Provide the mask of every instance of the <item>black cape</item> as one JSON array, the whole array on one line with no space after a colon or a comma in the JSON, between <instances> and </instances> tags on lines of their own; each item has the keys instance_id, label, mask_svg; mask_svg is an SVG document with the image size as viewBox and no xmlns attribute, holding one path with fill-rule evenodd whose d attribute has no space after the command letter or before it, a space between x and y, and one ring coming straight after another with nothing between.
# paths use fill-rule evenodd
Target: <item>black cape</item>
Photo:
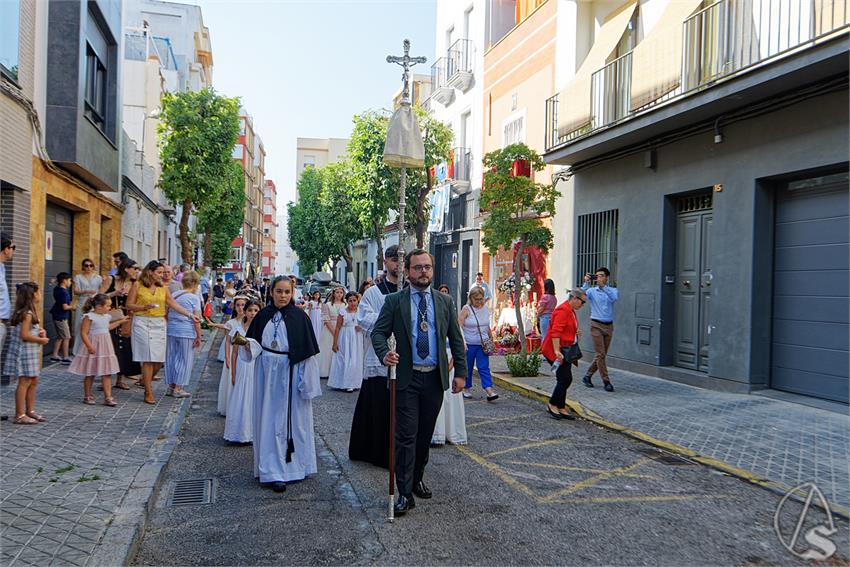
<instances>
[{"instance_id":1,"label":"black cape","mask_svg":"<svg viewBox=\"0 0 850 567\"><path fill-rule=\"evenodd\" d=\"M305 312L291 302L279 309L271 305L266 306L256 315L247 332L247 338L252 338L262 345L262 335L266 326L279 311L282 315L286 330L289 346L288 350L290 362L293 366L319 353L319 347L309 318Z\"/></svg>"}]
</instances>

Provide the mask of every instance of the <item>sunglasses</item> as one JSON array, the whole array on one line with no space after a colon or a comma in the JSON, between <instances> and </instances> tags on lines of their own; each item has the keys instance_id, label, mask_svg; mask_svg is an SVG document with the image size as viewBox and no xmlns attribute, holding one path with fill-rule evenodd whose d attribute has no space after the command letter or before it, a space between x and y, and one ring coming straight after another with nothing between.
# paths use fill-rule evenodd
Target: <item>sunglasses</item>
<instances>
[{"instance_id":1,"label":"sunglasses","mask_svg":"<svg viewBox=\"0 0 850 567\"><path fill-rule=\"evenodd\" d=\"M14 244L11 245L7 247L11 249L14 250L12 251L16 250L16 245Z\"/></svg>"},{"instance_id":2,"label":"sunglasses","mask_svg":"<svg viewBox=\"0 0 850 567\"><path fill-rule=\"evenodd\" d=\"M82 265L85 268L92 267L93 269L94 265L95 264L90 263L86 263Z\"/></svg>"}]
</instances>

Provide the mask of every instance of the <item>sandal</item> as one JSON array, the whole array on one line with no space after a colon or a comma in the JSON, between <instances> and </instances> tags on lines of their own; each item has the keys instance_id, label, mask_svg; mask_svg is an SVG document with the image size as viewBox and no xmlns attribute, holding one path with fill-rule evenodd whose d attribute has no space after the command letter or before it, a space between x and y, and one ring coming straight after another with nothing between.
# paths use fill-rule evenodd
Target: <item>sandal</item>
<instances>
[{"instance_id":1,"label":"sandal","mask_svg":"<svg viewBox=\"0 0 850 567\"><path fill-rule=\"evenodd\" d=\"M37 424L38 421L30 417L25 414L21 414L14 419L13 424Z\"/></svg>"},{"instance_id":2,"label":"sandal","mask_svg":"<svg viewBox=\"0 0 850 567\"><path fill-rule=\"evenodd\" d=\"M27 416L35 420L40 423L43 423L47 421L44 417L36 413L31 411L32 412L27 412Z\"/></svg>"},{"instance_id":3,"label":"sandal","mask_svg":"<svg viewBox=\"0 0 850 567\"><path fill-rule=\"evenodd\" d=\"M84 404L90 405L94 405L96 404L95 400L93 396L85 396L82 400Z\"/></svg>"},{"instance_id":4,"label":"sandal","mask_svg":"<svg viewBox=\"0 0 850 567\"><path fill-rule=\"evenodd\" d=\"M122 382L120 383L116 383L113 387L113 388L123 390L130 390L130 387Z\"/></svg>"},{"instance_id":5,"label":"sandal","mask_svg":"<svg viewBox=\"0 0 850 567\"><path fill-rule=\"evenodd\" d=\"M113 407L117 406L117 403L114 397L108 397L104 399L103 405L111 407Z\"/></svg>"}]
</instances>

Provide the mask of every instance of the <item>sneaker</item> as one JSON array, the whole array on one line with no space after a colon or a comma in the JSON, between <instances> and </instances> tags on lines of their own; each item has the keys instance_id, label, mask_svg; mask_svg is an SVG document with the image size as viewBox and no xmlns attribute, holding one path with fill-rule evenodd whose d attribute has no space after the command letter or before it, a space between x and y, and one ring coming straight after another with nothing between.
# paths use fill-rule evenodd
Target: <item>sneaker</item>
<instances>
[{"instance_id":1,"label":"sneaker","mask_svg":"<svg viewBox=\"0 0 850 567\"><path fill-rule=\"evenodd\" d=\"M593 388L594 386L589 375L585 375L582 379L583 384L587 387L589 388Z\"/></svg>"},{"instance_id":2,"label":"sneaker","mask_svg":"<svg viewBox=\"0 0 850 567\"><path fill-rule=\"evenodd\" d=\"M56 356L51 356L49 360L52 362L56 363L57 362L61 362L62 360L60 357Z\"/></svg>"},{"instance_id":3,"label":"sneaker","mask_svg":"<svg viewBox=\"0 0 850 567\"><path fill-rule=\"evenodd\" d=\"M488 395L486 398L488 402L492 402L499 399L499 394L495 393L491 394L493 395Z\"/></svg>"},{"instance_id":4,"label":"sneaker","mask_svg":"<svg viewBox=\"0 0 850 567\"><path fill-rule=\"evenodd\" d=\"M172 393L173 397L178 398L184 398L191 397L190 393L184 390L182 391L176 391Z\"/></svg>"},{"instance_id":5,"label":"sneaker","mask_svg":"<svg viewBox=\"0 0 850 567\"><path fill-rule=\"evenodd\" d=\"M467 399L471 399L472 398L472 394L466 390L465 389L462 393L463 398Z\"/></svg>"},{"instance_id":6,"label":"sneaker","mask_svg":"<svg viewBox=\"0 0 850 567\"><path fill-rule=\"evenodd\" d=\"M61 360L61 364L64 365L69 365L73 362L72 361L70 358L66 358Z\"/></svg>"}]
</instances>

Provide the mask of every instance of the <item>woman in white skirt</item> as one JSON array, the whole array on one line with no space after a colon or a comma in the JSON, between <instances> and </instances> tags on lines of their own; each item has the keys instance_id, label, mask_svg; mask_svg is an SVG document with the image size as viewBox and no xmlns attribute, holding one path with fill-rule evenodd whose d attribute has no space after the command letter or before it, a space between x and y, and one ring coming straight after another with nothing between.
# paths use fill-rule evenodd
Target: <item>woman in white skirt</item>
<instances>
[{"instance_id":1,"label":"woman in white skirt","mask_svg":"<svg viewBox=\"0 0 850 567\"><path fill-rule=\"evenodd\" d=\"M364 333L358 325L356 320L360 295L354 292L348 292L345 297L347 309L338 315L332 348L334 354L328 382L328 388L341 389L350 392L360 388L362 384L364 371Z\"/></svg>"},{"instance_id":2,"label":"woman in white skirt","mask_svg":"<svg viewBox=\"0 0 850 567\"><path fill-rule=\"evenodd\" d=\"M168 318L167 327L167 358L165 370L165 380L168 387L166 395L181 398L191 396L185 389L189 382L194 364L195 350L201 346L201 325L177 313L171 313ZM174 300L185 309L199 317L201 313L201 301L196 292L201 278L195 271L186 272L181 282L183 289L174 293Z\"/></svg>"},{"instance_id":3,"label":"woman in white skirt","mask_svg":"<svg viewBox=\"0 0 850 567\"><path fill-rule=\"evenodd\" d=\"M254 381L254 357L261 355L262 348L256 341L250 340L252 353L249 361L239 357L240 349L234 345L231 349L231 392L227 407L227 412L224 433L224 440L236 443L249 443L253 441ZM240 323L238 327L231 332L231 341L237 332L245 337L252 321L261 308L261 302L255 299L250 299L244 309L244 316L238 319Z\"/></svg>"},{"instance_id":4,"label":"woman in white skirt","mask_svg":"<svg viewBox=\"0 0 850 567\"><path fill-rule=\"evenodd\" d=\"M221 371L218 391L217 404L217 411L222 416L226 416L228 405L232 390L232 353L233 349L232 342L233 333L240 328L248 298L243 295L236 295L232 302L232 307L233 317L227 321L224 325L217 326L226 332L221 344L223 351L222 359L224 363Z\"/></svg>"},{"instance_id":5,"label":"woman in white skirt","mask_svg":"<svg viewBox=\"0 0 850 567\"><path fill-rule=\"evenodd\" d=\"M344 300L345 290L341 287L336 287L329 293L326 301L322 308L323 312L322 317L323 323L321 336L317 337L319 341L319 350L318 361L320 378L329 378L334 353L332 349L335 330L339 315L345 310L346 306Z\"/></svg>"},{"instance_id":6,"label":"woman in white skirt","mask_svg":"<svg viewBox=\"0 0 850 567\"><path fill-rule=\"evenodd\" d=\"M153 377L161 368L165 360L167 339L166 330L166 306L196 323L201 319L195 314L188 311L177 303L163 284L164 265L156 261L151 261L144 268L138 280L133 286L127 297L126 309L134 313L131 340L134 361L141 363L142 369L142 381L145 391L144 402L151 404L156 403L151 384Z\"/></svg>"}]
</instances>

